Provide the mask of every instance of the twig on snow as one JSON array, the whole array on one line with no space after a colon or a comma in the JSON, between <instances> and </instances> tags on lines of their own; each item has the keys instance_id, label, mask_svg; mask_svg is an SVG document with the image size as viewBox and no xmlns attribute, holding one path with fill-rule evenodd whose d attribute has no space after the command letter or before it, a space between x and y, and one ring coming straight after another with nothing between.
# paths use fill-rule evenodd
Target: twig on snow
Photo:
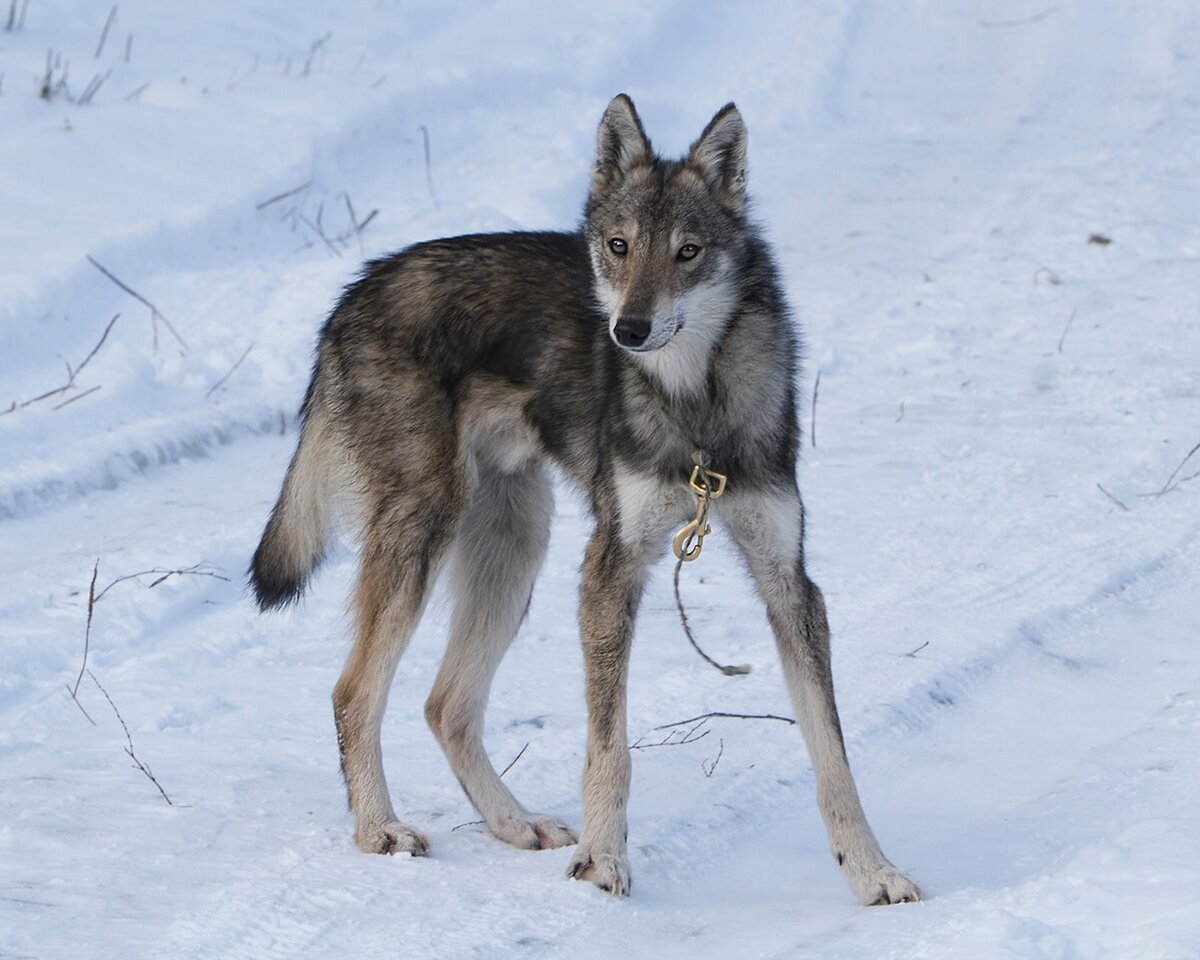
<instances>
[{"instance_id":1,"label":"twig on snow","mask_svg":"<svg viewBox=\"0 0 1200 960\"><path fill-rule=\"evenodd\" d=\"M426 125L422 124L418 126L422 134L423 140L424 166L428 190L435 209L440 209L433 185L431 156L430 137L428 129Z\"/></svg>"},{"instance_id":2,"label":"twig on snow","mask_svg":"<svg viewBox=\"0 0 1200 960\"><path fill-rule=\"evenodd\" d=\"M1065 327L1058 342L1057 351L1060 355L1063 353L1063 346L1068 333L1076 317L1077 310L1073 309Z\"/></svg>"},{"instance_id":3,"label":"twig on snow","mask_svg":"<svg viewBox=\"0 0 1200 960\"><path fill-rule=\"evenodd\" d=\"M644 737L640 737L629 746L629 750L639 750L667 746L678 746L693 743L708 735L712 731L708 730L698 733L696 732L705 725L706 720L698 717L699 721L692 726L679 737L677 731L670 732L660 741L648 743L644 742ZM653 728L658 730L663 728Z\"/></svg>"},{"instance_id":4,"label":"twig on snow","mask_svg":"<svg viewBox=\"0 0 1200 960\"><path fill-rule=\"evenodd\" d=\"M816 427L817 405L819 393L819 388L821 377L821 370L818 368L814 383L811 406L810 433L810 442L812 447L816 448Z\"/></svg>"},{"instance_id":5,"label":"twig on snow","mask_svg":"<svg viewBox=\"0 0 1200 960\"><path fill-rule=\"evenodd\" d=\"M146 585L146 589L152 589L173 576L205 576L229 582L229 578L211 569L211 565L202 561L191 566L171 569L158 567L117 577L102 589L94 598L98 602L111 589L120 583L132 580L137 580L143 576L158 575L153 581Z\"/></svg>"},{"instance_id":6,"label":"twig on snow","mask_svg":"<svg viewBox=\"0 0 1200 960\"><path fill-rule=\"evenodd\" d=\"M790 725L795 725L796 721L788 717L771 714L748 714L732 712L714 711L683 720L672 722L652 728L656 731L695 723L713 718L727 718L782 721Z\"/></svg>"},{"instance_id":7,"label":"twig on snow","mask_svg":"<svg viewBox=\"0 0 1200 960\"><path fill-rule=\"evenodd\" d=\"M980 26L986 29L1011 28L1028 25L1042 21L1058 10L1058 6L1053 6L1029 17L1006 20L980 20Z\"/></svg>"},{"instance_id":8,"label":"twig on snow","mask_svg":"<svg viewBox=\"0 0 1200 960\"><path fill-rule=\"evenodd\" d=\"M916 659L916 654L930 645L930 641L927 640L914 649L901 655L903 657Z\"/></svg>"},{"instance_id":9,"label":"twig on snow","mask_svg":"<svg viewBox=\"0 0 1200 960\"><path fill-rule=\"evenodd\" d=\"M89 668L86 673L108 702L124 731L126 739L126 745L123 749L133 762L136 769L140 770L154 785L168 805L174 806L173 802L147 765L136 754L129 730L119 710L111 697Z\"/></svg>"},{"instance_id":10,"label":"twig on snow","mask_svg":"<svg viewBox=\"0 0 1200 960\"><path fill-rule=\"evenodd\" d=\"M94 57L96 60L100 57L104 48L109 32L115 20L117 13L118 7L115 3L111 9L106 20L101 33Z\"/></svg>"},{"instance_id":11,"label":"twig on snow","mask_svg":"<svg viewBox=\"0 0 1200 960\"><path fill-rule=\"evenodd\" d=\"M1057 286L1062 284L1062 279L1056 272L1047 267L1043 266L1038 268L1034 273L1033 280L1035 284L1043 280L1051 285Z\"/></svg>"},{"instance_id":12,"label":"twig on snow","mask_svg":"<svg viewBox=\"0 0 1200 960\"><path fill-rule=\"evenodd\" d=\"M103 74L99 74L95 75L75 101L77 105L81 106L90 104L96 93L112 73L112 67Z\"/></svg>"},{"instance_id":13,"label":"twig on snow","mask_svg":"<svg viewBox=\"0 0 1200 960\"><path fill-rule=\"evenodd\" d=\"M1194 455L1200 451L1200 442L1198 442L1185 456L1168 478L1161 489L1154 493L1139 495L1145 497L1159 497L1174 489L1178 488L1179 484L1187 482L1200 474L1192 474L1181 479L1178 484L1173 484L1175 479Z\"/></svg>"},{"instance_id":14,"label":"twig on snow","mask_svg":"<svg viewBox=\"0 0 1200 960\"><path fill-rule=\"evenodd\" d=\"M518 753L509 763L498 776L501 778L516 764L526 751L530 744L528 741L525 744Z\"/></svg>"},{"instance_id":15,"label":"twig on snow","mask_svg":"<svg viewBox=\"0 0 1200 960\"><path fill-rule=\"evenodd\" d=\"M719 747L717 756L712 760L711 764L705 761L701 761L701 766L705 776L711 778L723 754L723 737L719 741Z\"/></svg>"},{"instance_id":16,"label":"twig on snow","mask_svg":"<svg viewBox=\"0 0 1200 960\"><path fill-rule=\"evenodd\" d=\"M161 312L154 304L119 279L90 255L86 255L86 259L105 276L122 290L149 308L151 312L154 347L157 351L158 342L157 321L162 320L164 324L183 350L187 352L189 348L170 321Z\"/></svg>"},{"instance_id":17,"label":"twig on snow","mask_svg":"<svg viewBox=\"0 0 1200 960\"><path fill-rule=\"evenodd\" d=\"M20 403L13 401L9 408L0 412L0 416L5 415L51 397L64 393L74 387L77 376L102 347L120 314L118 313L110 320L97 343L83 360L78 367L72 368L70 364L66 363L68 378L66 384L43 393L35 397ZM100 389L96 387L84 393L72 398L67 403ZM59 409L67 404L63 402L53 409Z\"/></svg>"},{"instance_id":18,"label":"twig on snow","mask_svg":"<svg viewBox=\"0 0 1200 960\"><path fill-rule=\"evenodd\" d=\"M207 399L229 379L245 360L255 346L255 342L252 341L246 349L227 372L206 392L205 397Z\"/></svg>"},{"instance_id":19,"label":"twig on snow","mask_svg":"<svg viewBox=\"0 0 1200 960\"><path fill-rule=\"evenodd\" d=\"M1129 511L1129 507L1105 488L1105 487L1097 481L1096 486L1104 496L1116 505L1122 510L1127 512Z\"/></svg>"},{"instance_id":20,"label":"twig on snow","mask_svg":"<svg viewBox=\"0 0 1200 960\"><path fill-rule=\"evenodd\" d=\"M99 560L97 559L93 570L93 574L89 586L84 648L80 670L74 685L67 687L69 694L85 717L95 726L95 722L83 707L77 696L79 686L87 666L87 661L90 648L90 633L93 617L96 598L95 588L98 572L98 566Z\"/></svg>"},{"instance_id":21,"label":"twig on snow","mask_svg":"<svg viewBox=\"0 0 1200 960\"><path fill-rule=\"evenodd\" d=\"M255 210L261 210L277 202L288 198L308 189L312 186L313 182L311 179L306 181L299 186L273 196L255 205Z\"/></svg>"},{"instance_id":22,"label":"twig on snow","mask_svg":"<svg viewBox=\"0 0 1200 960\"><path fill-rule=\"evenodd\" d=\"M71 404L102 389L102 385L96 385L83 392L71 397L56 405L52 409L52 411L58 411Z\"/></svg>"},{"instance_id":23,"label":"twig on snow","mask_svg":"<svg viewBox=\"0 0 1200 960\"><path fill-rule=\"evenodd\" d=\"M309 53L304 66L299 75L306 78L310 73L315 58L332 36L331 30L311 44Z\"/></svg>"}]
</instances>

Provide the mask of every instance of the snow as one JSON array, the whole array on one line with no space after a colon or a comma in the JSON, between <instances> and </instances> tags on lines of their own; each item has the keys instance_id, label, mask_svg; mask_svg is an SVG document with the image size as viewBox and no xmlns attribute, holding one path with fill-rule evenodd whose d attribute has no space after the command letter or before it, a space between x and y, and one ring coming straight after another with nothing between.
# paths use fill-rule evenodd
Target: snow
<instances>
[{"instance_id":1,"label":"snow","mask_svg":"<svg viewBox=\"0 0 1200 960\"><path fill-rule=\"evenodd\" d=\"M23 27L0 37L0 411L65 383L116 313L121 318L71 390L0 416L0 957L455 957L1192 958L1200 955L1200 804L1200 483L1198 454L1163 488L1200 437L1199 12L1193 3L870 2L631 4L310 2L121 3L101 56L93 56L110 5L82 0L31 0ZM570 226L583 202L594 127L609 96L630 91L658 147L680 152L722 103L736 98L751 131L751 186L809 342L806 391L820 370L815 442L803 451L812 572L829 600L842 719L865 806L887 853L926 885L924 904L859 908L828 855L800 735L776 721L715 720L690 744L637 751L630 823L635 892L625 903L562 877L570 851L518 852L488 837L444 762L421 716L446 631L446 602L434 604L400 667L383 736L396 808L434 841L430 859L365 857L352 847L328 699L348 645L344 604L355 558L340 552L298 610L258 617L241 578L288 459L317 324L361 260L424 238L479 230ZM572 493L561 490L551 550L528 620L495 683L486 740L501 767L528 745L505 779L525 802L579 825L585 711L573 613L586 518ZM719 530L682 587L703 644L722 661L755 665L749 677L724 678L693 656L679 630L664 563L640 620L629 695L632 735L711 710L790 714L764 619ZM89 579L99 559L98 588L135 571L192 567L217 574L119 582L95 604L88 660L172 806L128 760L122 726L88 676L70 701L83 653ZM70 93L112 68L90 105L36 96L48 49L68 60ZM88 255L157 306L189 347L185 352L149 310L102 276ZM351 231L340 258L313 231L319 209L329 236ZM360 219L380 210L358 239L350 228L346 194ZM295 198L255 206L308 182Z\"/></svg>"}]
</instances>

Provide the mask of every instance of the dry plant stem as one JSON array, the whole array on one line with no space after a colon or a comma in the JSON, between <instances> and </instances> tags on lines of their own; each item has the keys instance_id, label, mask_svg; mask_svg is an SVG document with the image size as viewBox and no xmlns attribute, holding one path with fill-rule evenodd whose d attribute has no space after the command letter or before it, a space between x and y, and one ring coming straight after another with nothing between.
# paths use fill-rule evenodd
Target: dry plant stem
<instances>
[{"instance_id":1,"label":"dry plant stem","mask_svg":"<svg viewBox=\"0 0 1200 960\"><path fill-rule=\"evenodd\" d=\"M100 88L112 73L111 68L102 75L96 74L76 100L76 104L82 106L90 103Z\"/></svg>"},{"instance_id":2,"label":"dry plant stem","mask_svg":"<svg viewBox=\"0 0 1200 960\"><path fill-rule=\"evenodd\" d=\"M120 314L118 313L110 320L100 338L96 344L78 367L72 368L69 363L66 364L68 379L66 384L43 393L35 397L20 403L13 401L9 408L0 412L0 416L11 413L35 403L66 392L75 385L75 381L79 374L102 347ZM76 399L89 393L94 392L97 387L71 399ZM53 409L58 409L66 404L61 404Z\"/></svg>"},{"instance_id":3,"label":"dry plant stem","mask_svg":"<svg viewBox=\"0 0 1200 960\"><path fill-rule=\"evenodd\" d=\"M526 743L517 754L509 763L499 775L500 779L521 759L531 743L527 742Z\"/></svg>"},{"instance_id":4,"label":"dry plant stem","mask_svg":"<svg viewBox=\"0 0 1200 960\"><path fill-rule=\"evenodd\" d=\"M161 320L183 350L187 352L189 348L170 321L161 312L157 307L114 275L91 256L86 254L86 259L105 276L122 290L149 308L151 312L154 346L157 350L158 339L157 334L157 321Z\"/></svg>"},{"instance_id":5,"label":"dry plant stem","mask_svg":"<svg viewBox=\"0 0 1200 960\"><path fill-rule=\"evenodd\" d=\"M1097 481L1096 486L1105 497L1115 504L1122 510L1128 512L1130 508L1110 492L1101 484Z\"/></svg>"},{"instance_id":6,"label":"dry plant stem","mask_svg":"<svg viewBox=\"0 0 1200 960\"><path fill-rule=\"evenodd\" d=\"M818 369L815 379L811 407L810 436L811 446L815 448L816 444L816 426L817 405L821 375L821 371Z\"/></svg>"},{"instance_id":7,"label":"dry plant stem","mask_svg":"<svg viewBox=\"0 0 1200 960\"><path fill-rule=\"evenodd\" d=\"M925 641L913 650L906 653L902 654L903 657L916 659L916 654L930 645L930 641Z\"/></svg>"},{"instance_id":8,"label":"dry plant stem","mask_svg":"<svg viewBox=\"0 0 1200 960\"><path fill-rule=\"evenodd\" d=\"M94 393L102 389L102 385L97 385L56 405L52 409L52 411L58 411L69 405Z\"/></svg>"},{"instance_id":9,"label":"dry plant stem","mask_svg":"<svg viewBox=\"0 0 1200 960\"><path fill-rule=\"evenodd\" d=\"M312 43L309 53L304 66L299 76L307 77L310 73L315 57L332 37L332 32L330 31Z\"/></svg>"},{"instance_id":10,"label":"dry plant stem","mask_svg":"<svg viewBox=\"0 0 1200 960\"><path fill-rule=\"evenodd\" d=\"M91 618L96 609L96 577L100 572L100 559L96 558L96 565L91 567L91 585L88 589L88 624L84 625L83 638L83 662L79 666L79 674L71 691L71 696L77 696L79 692L79 684L83 682L83 673L88 667L88 650L91 646Z\"/></svg>"},{"instance_id":11,"label":"dry plant stem","mask_svg":"<svg viewBox=\"0 0 1200 960\"><path fill-rule=\"evenodd\" d=\"M250 344L228 371L206 392L205 397L207 399L229 379L233 374L242 364L255 346L255 342L251 342Z\"/></svg>"},{"instance_id":12,"label":"dry plant stem","mask_svg":"<svg viewBox=\"0 0 1200 960\"><path fill-rule=\"evenodd\" d=\"M308 189L312 186L313 181L310 179L299 186L283 192L256 204L255 209L261 210L275 203L293 196L302 192Z\"/></svg>"},{"instance_id":13,"label":"dry plant stem","mask_svg":"<svg viewBox=\"0 0 1200 960\"><path fill-rule=\"evenodd\" d=\"M429 131L426 125L423 124L418 127L422 134L423 140L424 163L427 186L431 199L435 209L440 209L433 186L430 139Z\"/></svg>"},{"instance_id":14,"label":"dry plant stem","mask_svg":"<svg viewBox=\"0 0 1200 960\"><path fill-rule=\"evenodd\" d=\"M157 578L147 585L146 589L152 589L173 576L205 576L229 582L229 578L212 570L201 569L208 565L203 562L187 567L173 569L155 568L117 577L102 589L94 598L97 602L105 596L109 590L118 584L145 576L157 574Z\"/></svg>"},{"instance_id":15,"label":"dry plant stem","mask_svg":"<svg viewBox=\"0 0 1200 960\"><path fill-rule=\"evenodd\" d=\"M1057 350L1060 355L1063 353L1063 348L1066 337L1076 317L1077 311L1073 309L1071 314L1058 342Z\"/></svg>"},{"instance_id":16,"label":"dry plant stem","mask_svg":"<svg viewBox=\"0 0 1200 960\"><path fill-rule=\"evenodd\" d=\"M16 24L17 4L17 0L10 0L10 8L5 30L10 32L14 29Z\"/></svg>"},{"instance_id":17,"label":"dry plant stem","mask_svg":"<svg viewBox=\"0 0 1200 960\"><path fill-rule=\"evenodd\" d=\"M1200 442L1198 442L1185 456L1169 477L1160 490L1154 496L1160 496L1168 492L1172 487L1172 483L1192 457L1200 450ZM1180 481L1182 483L1194 478L1197 474L1193 474Z\"/></svg>"},{"instance_id":18,"label":"dry plant stem","mask_svg":"<svg viewBox=\"0 0 1200 960\"><path fill-rule=\"evenodd\" d=\"M657 731L685 725L692 724L714 718L726 718L781 721L793 726L797 721L788 717L771 714L748 714L732 712L715 711L703 714L690 718L661 725L652 729Z\"/></svg>"},{"instance_id":19,"label":"dry plant stem","mask_svg":"<svg viewBox=\"0 0 1200 960\"><path fill-rule=\"evenodd\" d=\"M987 29L1011 28L1034 24L1043 20L1058 10L1058 6L1053 6L1029 17L998 21L980 20L980 26Z\"/></svg>"},{"instance_id":20,"label":"dry plant stem","mask_svg":"<svg viewBox=\"0 0 1200 960\"><path fill-rule=\"evenodd\" d=\"M711 778L723 754L723 738L719 740L719 749L716 758L709 764L703 760L701 763L702 769L706 777Z\"/></svg>"},{"instance_id":21,"label":"dry plant stem","mask_svg":"<svg viewBox=\"0 0 1200 960\"><path fill-rule=\"evenodd\" d=\"M707 722L703 718L698 722L676 739L678 731L673 731L669 733L660 741L649 743L644 743L644 738L640 737L629 746L629 750L640 750L668 746L679 746L693 743L707 736L712 731L706 730L696 733Z\"/></svg>"},{"instance_id":22,"label":"dry plant stem","mask_svg":"<svg viewBox=\"0 0 1200 960\"><path fill-rule=\"evenodd\" d=\"M116 18L118 7L114 4L109 13L102 30L94 57L97 59L101 56L110 30Z\"/></svg>"},{"instance_id":23,"label":"dry plant stem","mask_svg":"<svg viewBox=\"0 0 1200 960\"><path fill-rule=\"evenodd\" d=\"M108 693L95 676L92 671L87 670L87 674L106 699L124 730L127 743L124 749L126 753L134 763L135 768L139 770L152 782L168 805L174 806L172 801L146 764L137 756L134 747L129 730L118 708Z\"/></svg>"}]
</instances>

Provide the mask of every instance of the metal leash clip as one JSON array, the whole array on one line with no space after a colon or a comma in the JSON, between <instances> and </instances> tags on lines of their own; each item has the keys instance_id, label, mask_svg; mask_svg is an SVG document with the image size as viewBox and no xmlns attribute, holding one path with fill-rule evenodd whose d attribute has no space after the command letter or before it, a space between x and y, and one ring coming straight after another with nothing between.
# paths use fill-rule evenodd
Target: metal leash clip
<instances>
[{"instance_id":1,"label":"metal leash clip","mask_svg":"<svg viewBox=\"0 0 1200 960\"><path fill-rule=\"evenodd\" d=\"M706 521L711 501L719 498L725 491L727 476L697 464L693 468L689 482L690 488L697 498L697 510L695 518L679 530L673 539L673 550L679 561L691 561L697 559L701 552L704 538L713 531Z\"/></svg>"}]
</instances>

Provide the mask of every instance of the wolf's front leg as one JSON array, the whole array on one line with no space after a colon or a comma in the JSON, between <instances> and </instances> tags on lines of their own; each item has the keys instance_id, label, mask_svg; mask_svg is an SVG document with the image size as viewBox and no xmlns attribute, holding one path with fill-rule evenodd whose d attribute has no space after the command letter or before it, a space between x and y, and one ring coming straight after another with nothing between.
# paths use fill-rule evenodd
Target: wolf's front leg
<instances>
[{"instance_id":1,"label":"wolf's front leg","mask_svg":"<svg viewBox=\"0 0 1200 960\"><path fill-rule=\"evenodd\" d=\"M829 631L822 592L805 574L802 545L803 506L795 489L784 488L729 496L722 502L723 512L766 605L793 705L807 744L816 780L818 805L828 833L834 858L862 903L870 905L921 900L921 888L887 861L866 819L848 763L835 701L830 659Z\"/></svg>"},{"instance_id":2,"label":"wolf's front leg","mask_svg":"<svg viewBox=\"0 0 1200 960\"><path fill-rule=\"evenodd\" d=\"M633 626L645 579L645 564L640 551L623 543L613 524L600 525L587 546L582 578L580 617L585 670L588 719L587 759L583 779L584 822L580 838L567 875L591 882L616 896L628 896L630 889L630 869L626 851L627 817L631 765L626 732L626 685Z\"/></svg>"}]
</instances>

